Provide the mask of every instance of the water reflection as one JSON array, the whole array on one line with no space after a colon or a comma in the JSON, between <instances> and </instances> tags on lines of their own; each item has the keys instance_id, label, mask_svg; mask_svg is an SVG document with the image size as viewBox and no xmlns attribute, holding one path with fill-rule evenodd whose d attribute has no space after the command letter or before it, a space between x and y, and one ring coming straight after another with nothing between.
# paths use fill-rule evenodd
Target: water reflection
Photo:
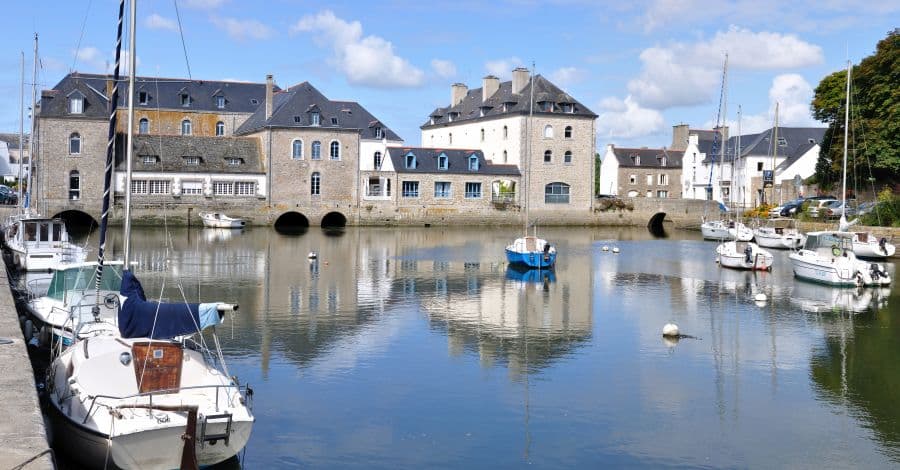
<instances>
[{"instance_id":1,"label":"water reflection","mask_svg":"<svg viewBox=\"0 0 900 470\"><path fill-rule=\"evenodd\" d=\"M820 284L799 281L794 284L791 297L791 303L797 306L803 311L812 313L833 312L864 313L884 308L890 295L890 288L840 287L829 286Z\"/></svg>"}]
</instances>

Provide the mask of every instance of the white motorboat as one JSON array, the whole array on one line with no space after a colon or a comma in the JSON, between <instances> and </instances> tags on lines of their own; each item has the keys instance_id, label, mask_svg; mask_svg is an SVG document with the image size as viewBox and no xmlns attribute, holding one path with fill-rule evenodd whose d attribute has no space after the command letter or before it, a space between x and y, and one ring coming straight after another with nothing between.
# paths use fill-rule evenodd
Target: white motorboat
<instances>
[{"instance_id":1,"label":"white motorboat","mask_svg":"<svg viewBox=\"0 0 900 470\"><path fill-rule=\"evenodd\" d=\"M771 270L774 260L773 255L766 250L759 247L756 243L744 241L728 241L720 244L716 247L717 260L721 266L735 269L756 270Z\"/></svg>"},{"instance_id":2,"label":"white motorboat","mask_svg":"<svg viewBox=\"0 0 900 470\"><path fill-rule=\"evenodd\" d=\"M84 261L87 253L83 247L71 242L63 220L56 218L47 218L35 215L28 215L12 219L6 231L6 243L12 254L13 262L19 269L30 271L42 271L47 270L58 264L65 263L79 263Z\"/></svg>"},{"instance_id":3,"label":"white motorboat","mask_svg":"<svg viewBox=\"0 0 900 470\"><path fill-rule=\"evenodd\" d=\"M799 278L831 285L850 286L882 286L891 284L891 278L883 266L877 263L871 263L859 260L853 251L852 234L838 231L808 232L806 242L804 247L798 251L789 255L792 263L795 276Z\"/></svg>"},{"instance_id":4,"label":"white motorboat","mask_svg":"<svg viewBox=\"0 0 900 470\"><path fill-rule=\"evenodd\" d=\"M710 221L706 221L701 224L701 231L704 239L715 240L730 240L749 241L753 239L753 231L740 222L731 220L714 220Z\"/></svg>"},{"instance_id":5,"label":"white motorboat","mask_svg":"<svg viewBox=\"0 0 900 470\"><path fill-rule=\"evenodd\" d=\"M212 228L241 228L245 226L245 222L242 219L230 217L222 213L214 212L201 212L200 216L204 224L204 226Z\"/></svg>"},{"instance_id":6,"label":"white motorboat","mask_svg":"<svg viewBox=\"0 0 900 470\"><path fill-rule=\"evenodd\" d=\"M853 237L852 240L854 253L860 258L881 259L885 259L894 255L897 248L885 238L879 238L867 232L850 232Z\"/></svg>"},{"instance_id":7,"label":"white motorboat","mask_svg":"<svg viewBox=\"0 0 900 470\"><path fill-rule=\"evenodd\" d=\"M806 236L797 229L795 220L788 218L768 219L765 224L753 230L756 243L761 247L783 249L797 249L804 245Z\"/></svg>"}]
</instances>

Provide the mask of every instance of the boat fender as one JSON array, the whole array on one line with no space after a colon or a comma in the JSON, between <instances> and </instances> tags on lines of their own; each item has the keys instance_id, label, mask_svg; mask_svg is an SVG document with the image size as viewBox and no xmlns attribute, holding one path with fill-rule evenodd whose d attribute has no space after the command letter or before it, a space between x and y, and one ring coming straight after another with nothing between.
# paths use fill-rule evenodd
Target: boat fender
<instances>
[{"instance_id":1,"label":"boat fender","mask_svg":"<svg viewBox=\"0 0 900 470\"><path fill-rule=\"evenodd\" d=\"M887 253L886 245L887 241L888 240L884 237L883 237L879 239L879 248L880 248L882 252Z\"/></svg>"}]
</instances>

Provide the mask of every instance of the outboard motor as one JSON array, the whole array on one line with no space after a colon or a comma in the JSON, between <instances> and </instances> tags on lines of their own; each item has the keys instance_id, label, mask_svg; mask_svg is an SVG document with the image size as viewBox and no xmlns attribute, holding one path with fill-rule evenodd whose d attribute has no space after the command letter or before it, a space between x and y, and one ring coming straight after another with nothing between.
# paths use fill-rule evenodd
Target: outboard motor
<instances>
[{"instance_id":1,"label":"outboard motor","mask_svg":"<svg viewBox=\"0 0 900 470\"><path fill-rule=\"evenodd\" d=\"M886 246L887 240L885 237L881 237L883 238L880 238L878 245L882 252L885 252L883 253L887 254Z\"/></svg>"},{"instance_id":2,"label":"outboard motor","mask_svg":"<svg viewBox=\"0 0 900 470\"><path fill-rule=\"evenodd\" d=\"M543 249L543 257L545 261L549 261L550 255L549 255L551 247L550 243L545 243Z\"/></svg>"},{"instance_id":3,"label":"outboard motor","mask_svg":"<svg viewBox=\"0 0 900 470\"><path fill-rule=\"evenodd\" d=\"M752 249L750 245L747 245L744 250L745 257L745 261L748 263L752 263Z\"/></svg>"}]
</instances>

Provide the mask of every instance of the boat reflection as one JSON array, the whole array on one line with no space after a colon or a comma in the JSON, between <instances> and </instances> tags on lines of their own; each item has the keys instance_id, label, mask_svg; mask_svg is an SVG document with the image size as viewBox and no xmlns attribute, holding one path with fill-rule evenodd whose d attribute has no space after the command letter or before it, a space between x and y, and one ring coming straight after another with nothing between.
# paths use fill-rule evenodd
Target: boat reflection
<instances>
[{"instance_id":1,"label":"boat reflection","mask_svg":"<svg viewBox=\"0 0 900 470\"><path fill-rule=\"evenodd\" d=\"M243 230L237 230L225 228L214 228L204 227L201 233L205 241L210 244L215 243L227 242L228 241L235 237L243 234Z\"/></svg>"},{"instance_id":2,"label":"boat reflection","mask_svg":"<svg viewBox=\"0 0 900 470\"><path fill-rule=\"evenodd\" d=\"M890 292L890 288L838 287L806 282L796 281L794 285L790 299L791 303L806 312L814 313L831 312L863 313L877 310L886 306Z\"/></svg>"},{"instance_id":3,"label":"boat reflection","mask_svg":"<svg viewBox=\"0 0 900 470\"><path fill-rule=\"evenodd\" d=\"M543 284L548 284L556 282L555 272L553 270L543 269L529 269L508 264L506 272L506 279L524 283Z\"/></svg>"}]
</instances>

